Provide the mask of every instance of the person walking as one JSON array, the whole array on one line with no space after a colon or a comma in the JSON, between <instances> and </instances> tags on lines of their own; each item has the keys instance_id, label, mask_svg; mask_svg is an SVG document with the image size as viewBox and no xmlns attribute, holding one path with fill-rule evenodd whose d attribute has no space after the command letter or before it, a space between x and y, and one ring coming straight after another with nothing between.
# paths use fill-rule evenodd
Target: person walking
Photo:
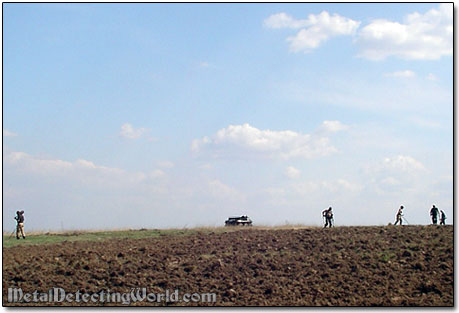
<instances>
[{"instance_id":1,"label":"person walking","mask_svg":"<svg viewBox=\"0 0 459 313\"><path fill-rule=\"evenodd\" d=\"M324 228L328 227L332 227L333 215L332 211L332 207L329 207L329 208L323 211L322 214L322 215L325 219L325 223Z\"/></svg>"},{"instance_id":2,"label":"person walking","mask_svg":"<svg viewBox=\"0 0 459 313\"><path fill-rule=\"evenodd\" d=\"M399 224L402 225L402 221L403 211L404 207L402 206L401 205L396 215L396 220L394 224L395 225L397 225L397 223L401 223Z\"/></svg>"},{"instance_id":3,"label":"person walking","mask_svg":"<svg viewBox=\"0 0 459 313\"><path fill-rule=\"evenodd\" d=\"M437 220L439 213L438 207L437 209L435 205L434 204L431 210L430 209L430 213L432 220L432 222L435 226L437 224Z\"/></svg>"},{"instance_id":4,"label":"person walking","mask_svg":"<svg viewBox=\"0 0 459 313\"><path fill-rule=\"evenodd\" d=\"M16 214L17 214L15 218L13 219L15 219L17 223L16 230L16 237L18 240L20 239L19 234L21 234L23 239L25 239L24 224L24 212L23 210L21 211L17 211Z\"/></svg>"},{"instance_id":5,"label":"person walking","mask_svg":"<svg viewBox=\"0 0 459 313\"><path fill-rule=\"evenodd\" d=\"M440 210L440 225L447 225L445 224L446 216L443 210Z\"/></svg>"}]
</instances>

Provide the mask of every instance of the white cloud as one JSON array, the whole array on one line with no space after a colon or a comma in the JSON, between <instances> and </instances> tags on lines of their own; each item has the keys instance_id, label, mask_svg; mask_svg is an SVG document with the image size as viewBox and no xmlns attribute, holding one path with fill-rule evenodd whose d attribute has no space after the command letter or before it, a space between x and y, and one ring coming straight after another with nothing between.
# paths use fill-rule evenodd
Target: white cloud
<instances>
[{"instance_id":1,"label":"white cloud","mask_svg":"<svg viewBox=\"0 0 459 313\"><path fill-rule=\"evenodd\" d=\"M286 169L285 174L288 178L294 179L299 177L301 172L296 168L292 166L288 166Z\"/></svg>"},{"instance_id":2,"label":"white cloud","mask_svg":"<svg viewBox=\"0 0 459 313\"><path fill-rule=\"evenodd\" d=\"M17 136L17 134L9 131L7 129L3 129L3 136L6 137L12 137Z\"/></svg>"},{"instance_id":3,"label":"white cloud","mask_svg":"<svg viewBox=\"0 0 459 313\"><path fill-rule=\"evenodd\" d=\"M418 190L423 183L421 177L423 175L427 173L425 166L421 162L410 156L402 155L391 157L387 157L380 161L372 165L365 168L365 172L367 176L367 187L374 190L378 194L382 195L388 193L396 193L401 194L405 192L411 192L414 190Z\"/></svg>"},{"instance_id":4,"label":"white cloud","mask_svg":"<svg viewBox=\"0 0 459 313\"><path fill-rule=\"evenodd\" d=\"M63 173L67 170L72 168L73 164L69 162L61 160L55 160L43 159L35 158L28 154L23 152L11 152L3 156L6 164L17 166L24 170L31 172L39 173L43 173L56 174Z\"/></svg>"},{"instance_id":5,"label":"white cloud","mask_svg":"<svg viewBox=\"0 0 459 313\"><path fill-rule=\"evenodd\" d=\"M192 226L221 224L231 214L249 214L258 224L283 223L287 217L290 222L312 225L321 222L320 211L331 205L336 211L337 224L351 225L388 223L392 218L401 202L409 209L423 210L423 205L434 203L443 209L452 208L453 183L450 164L447 171L426 171L424 166L418 159L402 154L379 159L372 168L371 176L355 176L352 171L344 177L332 166L326 169L307 167L310 162L302 163L307 169L307 179L303 180L304 173L294 180L278 180L276 175L260 176L254 166L273 172L267 165L276 165L269 160L250 165L254 169L253 173L228 173L222 165L234 172L235 162L218 162L216 170L211 173L199 169L200 160L193 166L176 164L172 174L164 173L164 168L146 172L135 172L103 165L87 160L68 161L49 158L44 159L22 152L10 152L4 152L5 200L5 212L15 207L22 207L28 212L30 228L42 229L60 229L60 221L65 221L66 228L85 229L104 227L148 228ZM409 221L413 223L424 223L422 216L417 219L409 216ZM350 163L343 163L340 167L347 167ZM452 209L446 213L452 218ZM280 170L285 171L288 164ZM9 227L9 221L4 224ZM239 168L244 172L246 168Z\"/></svg>"},{"instance_id":6,"label":"white cloud","mask_svg":"<svg viewBox=\"0 0 459 313\"><path fill-rule=\"evenodd\" d=\"M290 50L294 52L308 52L318 47L327 40L332 37L343 35L353 35L356 31L360 24L360 22L341 16L337 14L330 15L327 11L324 11L316 15L310 14L307 19L299 20L293 18L285 13L280 13L272 15L264 21L264 27L277 29L282 28L289 28L294 29L303 28L294 36L290 36L286 39L290 44Z\"/></svg>"},{"instance_id":7,"label":"white cloud","mask_svg":"<svg viewBox=\"0 0 459 313\"><path fill-rule=\"evenodd\" d=\"M193 140L191 147L192 151L196 153L207 151L212 152L215 157L240 155L247 156L260 156L286 159L295 158L315 158L329 155L338 151L329 142L329 138L318 132L311 134L303 134L288 130L280 131L260 130L247 124L240 125L231 125L226 128L220 130L211 137L206 136L200 139ZM337 131L342 129L340 122L325 123L325 126Z\"/></svg>"},{"instance_id":8,"label":"white cloud","mask_svg":"<svg viewBox=\"0 0 459 313\"><path fill-rule=\"evenodd\" d=\"M72 162L56 159L46 159L38 158L23 152L11 152L3 156L5 163L10 167L14 168L18 171L31 174L45 176L49 178L56 177L67 177L71 180L101 186L105 185L110 186L141 182L145 179L145 175L140 172L127 172L121 169L108 167L97 165L90 161L80 159L74 162Z\"/></svg>"},{"instance_id":9,"label":"white cloud","mask_svg":"<svg viewBox=\"0 0 459 313\"><path fill-rule=\"evenodd\" d=\"M131 139L135 139L139 138L143 135L149 130L145 128L134 128L131 124L127 123L126 123L121 126L121 128L120 135L124 138Z\"/></svg>"},{"instance_id":10,"label":"white cloud","mask_svg":"<svg viewBox=\"0 0 459 313\"><path fill-rule=\"evenodd\" d=\"M360 56L372 60L382 60L391 56L412 60L431 60L438 59L443 56L448 56L453 54L453 4L440 4L437 9L433 9L423 14L415 12L406 16L403 23L395 22L384 19L378 19L373 21L368 25L362 28L358 35L357 41L360 45L362 49Z\"/></svg>"},{"instance_id":11,"label":"white cloud","mask_svg":"<svg viewBox=\"0 0 459 313\"><path fill-rule=\"evenodd\" d=\"M356 43L360 45L361 50L358 56L373 60L382 60L391 56L412 60L433 60L453 54L453 5L445 3L423 14L417 12L407 15L402 22L391 21L386 19L376 19L358 31ZM330 15L326 10L317 15L311 14L305 19L297 19L285 13L273 14L263 21L264 28L281 29L285 28L299 30L295 35L287 38L291 52L309 52L321 45L331 37L343 35L355 35L361 23L352 19L335 14Z\"/></svg>"},{"instance_id":12,"label":"white cloud","mask_svg":"<svg viewBox=\"0 0 459 313\"><path fill-rule=\"evenodd\" d=\"M349 129L349 126L344 124L339 121L324 121L322 124L320 129L323 131L329 132L333 132L344 131Z\"/></svg>"},{"instance_id":13,"label":"white cloud","mask_svg":"<svg viewBox=\"0 0 459 313\"><path fill-rule=\"evenodd\" d=\"M66 227L88 229L102 225L109 227L177 227L185 224L204 225L223 219L220 210L230 211L242 207L246 200L245 194L216 178L209 179L205 174L201 176L199 172L169 176L160 168L146 173L129 171L119 168L103 166L87 160L67 161L49 158L44 159L22 152L3 151L4 169L6 186L6 207L28 207L29 227L38 227L38 229L58 228L62 220L66 220Z\"/></svg>"},{"instance_id":14,"label":"white cloud","mask_svg":"<svg viewBox=\"0 0 459 313\"><path fill-rule=\"evenodd\" d=\"M410 171L414 171L423 170L425 169L423 164L415 159L409 156L406 156L401 155L394 157L390 157L384 158L384 159L382 163L382 167L386 169L405 171L404 172Z\"/></svg>"},{"instance_id":15,"label":"white cloud","mask_svg":"<svg viewBox=\"0 0 459 313\"><path fill-rule=\"evenodd\" d=\"M290 28L295 29L309 26L311 25L309 21L310 20L299 20L295 19L287 14L282 12L283 13L279 13L271 15L271 16L264 20L264 26L267 28L277 29L284 28Z\"/></svg>"},{"instance_id":16,"label":"white cloud","mask_svg":"<svg viewBox=\"0 0 459 313\"><path fill-rule=\"evenodd\" d=\"M403 78L412 78L416 76L416 75L413 71L409 70L402 70L404 71L399 71L388 73L387 72L384 76L388 77Z\"/></svg>"}]
</instances>

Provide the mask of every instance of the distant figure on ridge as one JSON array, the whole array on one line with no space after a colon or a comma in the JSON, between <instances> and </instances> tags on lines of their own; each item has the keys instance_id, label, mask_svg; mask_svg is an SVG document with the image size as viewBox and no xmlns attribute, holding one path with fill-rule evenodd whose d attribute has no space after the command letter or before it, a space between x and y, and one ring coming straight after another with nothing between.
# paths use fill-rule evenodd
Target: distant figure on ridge
<instances>
[{"instance_id":1,"label":"distant figure on ridge","mask_svg":"<svg viewBox=\"0 0 459 313\"><path fill-rule=\"evenodd\" d=\"M446 216L443 210L440 210L440 225L447 225L445 224Z\"/></svg>"},{"instance_id":2,"label":"distant figure on ridge","mask_svg":"<svg viewBox=\"0 0 459 313\"><path fill-rule=\"evenodd\" d=\"M25 239L24 224L24 212L22 209L22 211L18 211L16 212L17 216L13 218L17 221L16 232L16 238L19 239L20 239L19 234L21 234L23 239Z\"/></svg>"},{"instance_id":3,"label":"distant figure on ridge","mask_svg":"<svg viewBox=\"0 0 459 313\"><path fill-rule=\"evenodd\" d=\"M394 225L398 225L397 224L399 221L400 225L402 225L402 221L403 211L404 207L402 206L401 205L396 215L396 220L394 224Z\"/></svg>"},{"instance_id":4,"label":"distant figure on ridge","mask_svg":"<svg viewBox=\"0 0 459 313\"><path fill-rule=\"evenodd\" d=\"M432 219L432 223L435 225L437 224L437 220L439 213L438 207L437 209L434 204L431 210L430 209L430 214Z\"/></svg>"},{"instance_id":5,"label":"distant figure on ridge","mask_svg":"<svg viewBox=\"0 0 459 313\"><path fill-rule=\"evenodd\" d=\"M330 208L324 210L322 213L322 215L325 219L325 223L324 228L328 227L332 227L333 215L332 211L332 207L328 207Z\"/></svg>"}]
</instances>

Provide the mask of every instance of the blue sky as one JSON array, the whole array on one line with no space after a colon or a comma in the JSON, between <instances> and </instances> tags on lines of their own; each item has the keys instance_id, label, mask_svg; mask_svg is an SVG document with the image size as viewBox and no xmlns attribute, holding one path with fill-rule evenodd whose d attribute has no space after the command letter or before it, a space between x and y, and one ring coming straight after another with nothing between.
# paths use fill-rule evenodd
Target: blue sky
<instances>
[{"instance_id":1,"label":"blue sky","mask_svg":"<svg viewBox=\"0 0 459 313\"><path fill-rule=\"evenodd\" d=\"M444 210L452 223L453 211L453 65L452 4L49 4L3 4L3 162L4 228L14 223L7 218L19 208L26 210L27 226L31 229L73 229L218 226L230 215L249 214L257 224L270 225L288 223L321 224L320 211L329 206L334 207L337 225L384 225L393 221L398 206L406 206L406 218L412 223L427 224L432 203Z\"/></svg>"}]
</instances>

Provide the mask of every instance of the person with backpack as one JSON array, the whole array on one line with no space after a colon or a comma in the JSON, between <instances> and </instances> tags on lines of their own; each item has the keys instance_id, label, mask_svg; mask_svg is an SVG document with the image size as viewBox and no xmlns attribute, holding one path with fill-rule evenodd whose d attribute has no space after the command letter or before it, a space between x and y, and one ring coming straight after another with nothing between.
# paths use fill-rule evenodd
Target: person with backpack
<instances>
[{"instance_id":1,"label":"person with backpack","mask_svg":"<svg viewBox=\"0 0 459 313\"><path fill-rule=\"evenodd\" d=\"M21 234L23 239L25 239L24 224L24 212L23 210L22 211L18 211L16 212L17 216L13 218L15 219L17 223L16 230L16 237L18 240L20 239L19 234Z\"/></svg>"},{"instance_id":2,"label":"person with backpack","mask_svg":"<svg viewBox=\"0 0 459 313\"><path fill-rule=\"evenodd\" d=\"M332 207L329 207L329 208L323 211L322 214L322 215L325 219L325 223L324 228L328 227L332 227L333 218Z\"/></svg>"},{"instance_id":3,"label":"person with backpack","mask_svg":"<svg viewBox=\"0 0 459 313\"><path fill-rule=\"evenodd\" d=\"M430 213L432 220L432 222L435 226L437 223L437 218L439 214L439 212L438 208L434 207L436 206L434 204L431 210L430 209Z\"/></svg>"},{"instance_id":4,"label":"person with backpack","mask_svg":"<svg viewBox=\"0 0 459 313\"><path fill-rule=\"evenodd\" d=\"M398 225L397 224L399 221L400 225L402 225L402 221L403 211L401 211L405 208L402 206L401 205L396 215L396 220L394 224L394 225Z\"/></svg>"}]
</instances>

